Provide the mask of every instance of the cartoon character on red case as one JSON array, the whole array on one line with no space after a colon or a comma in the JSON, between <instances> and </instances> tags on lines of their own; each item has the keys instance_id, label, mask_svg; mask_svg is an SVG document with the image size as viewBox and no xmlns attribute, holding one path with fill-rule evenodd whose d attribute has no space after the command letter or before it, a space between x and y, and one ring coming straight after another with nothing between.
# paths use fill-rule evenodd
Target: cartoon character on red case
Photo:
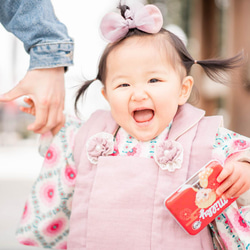
<instances>
[{"instance_id":1,"label":"cartoon character on red case","mask_svg":"<svg viewBox=\"0 0 250 250\"><path fill-rule=\"evenodd\" d=\"M217 177L222 170L222 167L219 162L215 161L210 161L204 168L191 178L184 184L173 194L165 200L165 204L168 209L176 219L188 233L193 235L199 232L229 205L235 200L224 200L216 194L216 188L220 185L217 181Z\"/></svg>"},{"instance_id":2,"label":"cartoon character on red case","mask_svg":"<svg viewBox=\"0 0 250 250\"><path fill-rule=\"evenodd\" d=\"M210 182L208 182L209 176L213 173L213 169L209 167L208 167L199 173L199 184L201 188L202 189L193 189L197 192L195 202L198 208L206 208L212 205L215 201L217 197L216 196L215 187L212 188L214 189L208 188L208 183L211 186Z\"/></svg>"},{"instance_id":3,"label":"cartoon character on red case","mask_svg":"<svg viewBox=\"0 0 250 250\"><path fill-rule=\"evenodd\" d=\"M215 202L216 198L216 193L211 189L202 189L198 190L196 195L195 204L196 204L198 208L206 208L210 206Z\"/></svg>"}]
</instances>

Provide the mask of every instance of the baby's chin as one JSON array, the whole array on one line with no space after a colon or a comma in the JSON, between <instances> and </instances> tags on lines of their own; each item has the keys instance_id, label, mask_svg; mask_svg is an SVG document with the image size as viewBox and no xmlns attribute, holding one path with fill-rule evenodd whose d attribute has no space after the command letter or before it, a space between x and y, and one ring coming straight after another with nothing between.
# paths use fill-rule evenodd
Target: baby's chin
<instances>
[{"instance_id":1,"label":"baby's chin","mask_svg":"<svg viewBox=\"0 0 250 250\"><path fill-rule=\"evenodd\" d=\"M157 134L151 134L147 135L142 133L142 135L137 135L139 134L132 135L133 137L139 141L144 142L150 141L157 137L159 135Z\"/></svg>"}]
</instances>

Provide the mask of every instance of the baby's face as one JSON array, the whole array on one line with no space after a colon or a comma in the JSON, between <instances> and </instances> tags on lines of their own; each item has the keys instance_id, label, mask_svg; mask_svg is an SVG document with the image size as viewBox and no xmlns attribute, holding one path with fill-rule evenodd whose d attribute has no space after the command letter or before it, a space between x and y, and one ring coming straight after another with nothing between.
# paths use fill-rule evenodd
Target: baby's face
<instances>
[{"instance_id":1,"label":"baby's face","mask_svg":"<svg viewBox=\"0 0 250 250\"><path fill-rule=\"evenodd\" d=\"M104 95L111 107L112 115L116 122L132 136L141 141L147 141L154 138L162 132L175 116L179 105L183 104L188 100L186 84L183 84L183 80L167 59L163 52L159 49L157 45L152 43L149 39L134 37L130 37L112 51L107 58L107 75L103 92Z\"/></svg>"}]
</instances>

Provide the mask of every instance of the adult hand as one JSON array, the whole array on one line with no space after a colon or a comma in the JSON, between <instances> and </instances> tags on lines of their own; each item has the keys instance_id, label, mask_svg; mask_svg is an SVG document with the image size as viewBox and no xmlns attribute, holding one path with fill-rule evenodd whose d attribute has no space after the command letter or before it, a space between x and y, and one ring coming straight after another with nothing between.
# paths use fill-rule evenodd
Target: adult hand
<instances>
[{"instance_id":1,"label":"adult hand","mask_svg":"<svg viewBox=\"0 0 250 250\"><path fill-rule=\"evenodd\" d=\"M34 123L30 124L27 129L41 134L51 130L56 127L63 122L64 118L63 112L64 108L65 89L64 84L64 67L58 67L60 68L36 69L27 72L25 76L18 84L18 85L8 92L0 96L0 102L6 102L11 101L19 97L24 96L28 96L33 101L36 108L36 112L35 113L36 117Z\"/></svg>"},{"instance_id":2,"label":"adult hand","mask_svg":"<svg viewBox=\"0 0 250 250\"><path fill-rule=\"evenodd\" d=\"M25 112L26 113L31 115L36 116L36 108L34 103L32 99L27 97L25 97L24 100L24 102L28 104L28 107L20 107L21 111ZM66 120L64 113L63 116L62 121L57 124L58 125L54 127L49 131L51 132L53 136L57 134L60 130L64 124L65 122L65 118Z\"/></svg>"}]
</instances>

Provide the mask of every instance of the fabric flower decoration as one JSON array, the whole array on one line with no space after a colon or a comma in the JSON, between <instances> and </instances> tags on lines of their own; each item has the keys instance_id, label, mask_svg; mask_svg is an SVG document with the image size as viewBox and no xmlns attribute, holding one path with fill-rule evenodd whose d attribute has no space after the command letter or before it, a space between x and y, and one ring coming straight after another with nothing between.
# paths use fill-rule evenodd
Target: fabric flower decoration
<instances>
[{"instance_id":1,"label":"fabric flower decoration","mask_svg":"<svg viewBox=\"0 0 250 250\"><path fill-rule=\"evenodd\" d=\"M92 164L97 164L99 156L105 156L110 155L113 153L114 149L114 139L112 134L101 132L89 138L89 139L87 142L87 156L89 160Z\"/></svg>"},{"instance_id":2,"label":"fabric flower decoration","mask_svg":"<svg viewBox=\"0 0 250 250\"><path fill-rule=\"evenodd\" d=\"M154 158L156 162L163 170L167 170L171 172L175 171L176 169L180 169L182 165L183 159L183 149L182 145L178 142L169 140L165 140L167 141L160 142L156 145L156 149L155 151Z\"/></svg>"}]
</instances>

